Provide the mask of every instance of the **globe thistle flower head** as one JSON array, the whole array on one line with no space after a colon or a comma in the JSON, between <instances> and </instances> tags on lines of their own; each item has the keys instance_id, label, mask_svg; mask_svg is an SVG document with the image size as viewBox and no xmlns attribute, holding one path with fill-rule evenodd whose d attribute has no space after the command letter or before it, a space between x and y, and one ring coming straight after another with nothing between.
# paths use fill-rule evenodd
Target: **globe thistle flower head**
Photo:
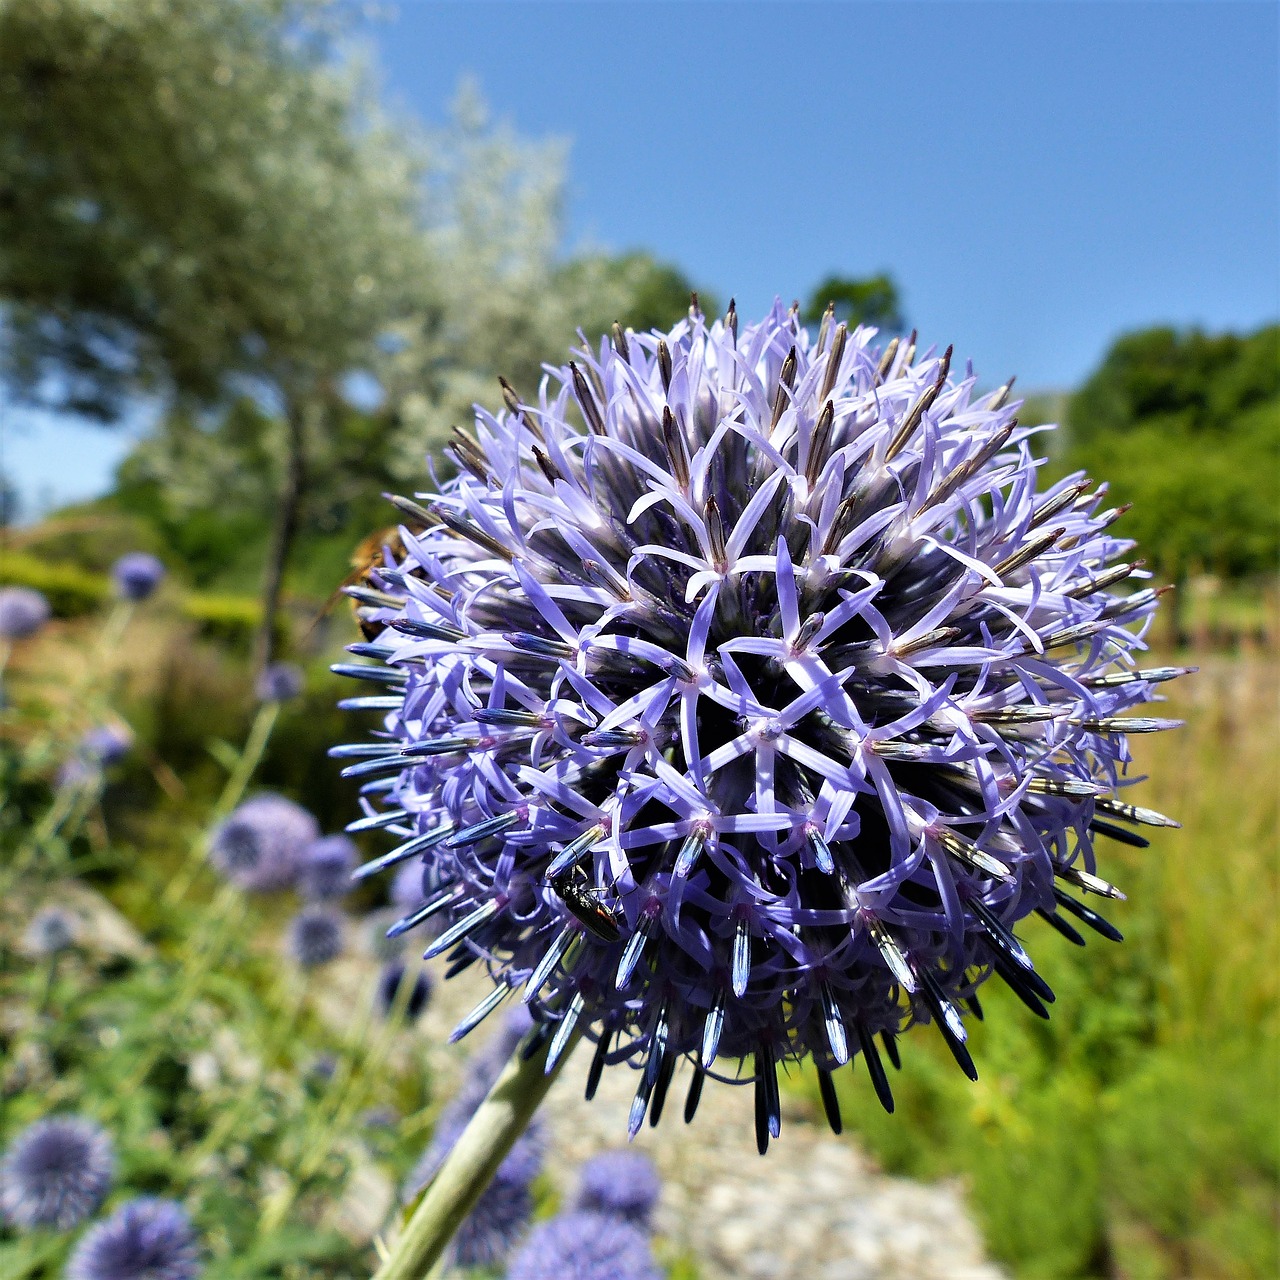
<instances>
[{"instance_id":1,"label":"globe thistle flower head","mask_svg":"<svg viewBox=\"0 0 1280 1280\"><path fill-rule=\"evenodd\" d=\"M512 1260L507 1272L508 1280L659 1280L660 1272L655 1264L647 1237L638 1227L618 1217L590 1212L574 1212L556 1217L538 1225Z\"/></svg>"},{"instance_id":2,"label":"globe thistle flower head","mask_svg":"<svg viewBox=\"0 0 1280 1280\"><path fill-rule=\"evenodd\" d=\"M419 501L402 499L404 556L356 591L370 642L351 647L364 661L334 668L381 688L349 705L385 713L374 739L334 749L365 787L364 830L384 825L398 843L366 870L424 858L435 888L397 927L444 924L428 955L449 953L451 972L482 963L496 984L470 1026L517 988L550 1038L549 1069L580 1029L597 1043L594 1070L626 1061L640 1071L630 1130L659 1115L678 1060L693 1065L689 1115L718 1057L740 1060L756 1094L756 1138L762 1151L780 1128L777 1064L812 1056L838 1128L829 1074L861 1052L883 1103L892 1103L880 1056L911 1023L933 1024L966 1074L975 1076L964 1019L983 981L998 977L1039 1015L1054 998L1014 931L1032 914L1073 933L1064 912L1109 935L1116 931L1075 895L1123 896L1099 874L1099 836L1143 846L1139 826L1176 824L1127 800L1128 738L1172 723L1134 712L1178 669L1138 665L1157 595L1111 526L1120 513L1081 475L1037 493L1038 463L1007 386L979 395L975 373L909 339L876 344L874 330L825 324L814 339L781 306L741 331L735 312L709 326L696 312L666 335L615 333L548 375L531 402L504 388L504 408L452 442L459 475Z\"/></svg>"},{"instance_id":3,"label":"globe thistle flower head","mask_svg":"<svg viewBox=\"0 0 1280 1280\"><path fill-rule=\"evenodd\" d=\"M67 1272L68 1280L194 1280L201 1273L200 1254L196 1236L185 1210L176 1201L140 1196L124 1204L106 1220L87 1232L71 1257Z\"/></svg>"},{"instance_id":4,"label":"globe thistle flower head","mask_svg":"<svg viewBox=\"0 0 1280 1280\"><path fill-rule=\"evenodd\" d=\"M42 908L36 912L23 934L24 945L29 954L39 957L52 957L70 949L76 944L80 931L79 922L69 911L55 905Z\"/></svg>"},{"instance_id":5,"label":"globe thistle flower head","mask_svg":"<svg viewBox=\"0 0 1280 1280\"><path fill-rule=\"evenodd\" d=\"M407 980L407 969L402 961L392 961L384 966L380 972L376 993L377 1008L383 1017L389 1016L396 1003L396 998L402 983ZM415 1022L428 1005L433 990L430 975L420 967L413 975L410 988L403 1007L403 1018L410 1023Z\"/></svg>"},{"instance_id":6,"label":"globe thistle flower head","mask_svg":"<svg viewBox=\"0 0 1280 1280\"><path fill-rule=\"evenodd\" d=\"M293 700L301 694L305 681L304 673L297 665L286 662L276 662L267 665L258 676L255 686L256 696L261 703L278 703Z\"/></svg>"},{"instance_id":7,"label":"globe thistle flower head","mask_svg":"<svg viewBox=\"0 0 1280 1280\"><path fill-rule=\"evenodd\" d=\"M351 874L358 861L358 852L353 842L345 835L319 837L304 849L298 874L298 888L305 897L315 900L328 900L344 896L351 889Z\"/></svg>"},{"instance_id":8,"label":"globe thistle flower head","mask_svg":"<svg viewBox=\"0 0 1280 1280\"><path fill-rule=\"evenodd\" d=\"M290 922L288 933L288 948L296 963L304 969L318 968L330 963L341 955L344 949L345 920L341 912L325 904L313 904L305 907Z\"/></svg>"},{"instance_id":9,"label":"globe thistle flower head","mask_svg":"<svg viewBox=\"0 0 1280 1280\"><path fill-rule=\"evenodd\" d=\"M111 574L117 594L122 599L133 602L141 602L149 598L156 590L167 573L159 558L144 552L132 552L122 556L112 565Z\"/></svg>"},{"instance_id":10,"label":"globe thistle flower head","mask_svg":"<svg viewBox=\"0 0 1280 1280\"><path fill-rule=\"evenodd\" d=\"M17 1137L0 1162L0 1208L10 1224L23 1229L48 1227L66 1231L88 1217L100 1206L111 1186L114 1170L114 1154L110 1138L98 1125L77 1116L56 1116L33 1123Z\"/></svg>"},{"instance_id":11,"label":"globe thistle flower head","mask_svg":"<svg viewBox=\"0 0 1280 1280\"><path fill-rule=\"evenodd\" d=\"M231 882L246 890L263 892L287 887L296 880L305 849L320 836L318 826L311 814L286 798L272 794L261 794L243 803L214 832L210 845L210 858L217 869Z\"/></svg>"},{"instance_id":12,"label":"globe thistle flower head","mask_svg":"<svg viewBox=\"0 0 1280 1280\"><path fill-rule=\"evenodd\" d=\"M0 639L9 640L25 639L37 633L51 617L51 608L48 601L42 593L26 587L13 586L0 589Z\"/></svg>"},{"instance_id":13,"label":"globe thistle flower head","mask_svg":"<svg viewBox=\"0 0 1280 1280\"><path fill-rule=\"evenodd\" d=\"M617 1150L602 1153L586 1161L580 1170L578 1191L575 1202L575 1209L621 1218L645 1230L649 1229L653 1212L658 1202L661 1186L657 1171L651 1159L640 1151Z\"/></svg>"}]
</instances>

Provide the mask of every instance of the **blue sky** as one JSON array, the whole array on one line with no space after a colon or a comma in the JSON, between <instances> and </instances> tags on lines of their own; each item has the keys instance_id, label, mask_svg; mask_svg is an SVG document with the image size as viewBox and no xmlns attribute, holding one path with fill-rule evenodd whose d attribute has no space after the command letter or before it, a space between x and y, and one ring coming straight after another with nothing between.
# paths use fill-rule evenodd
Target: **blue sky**
<instances>
[{"instance_id":1,"label":"blue sky","mask_svg":"<svg viewBox=\"0 0 1280 1280\"><path fill-rule=\"evenodd\" d=\"M828 272L858 275L888 268L900 282L908 316L927 342L953 343L992 384L1015 371L1026 388L1069 387L1087 374L1119 331L1158 322L1219 328L1249 328L1280 315L1280 9L1269 3L848 2L613 0L401 2L395 16L368 29L389 103L430 123L441 122L461 76L473 74L496 113L526 135L571 139L568 244L648 249L672 261L723 301L733 294L744 317L765 309L774 295L803 296ZM95 429L47 423L5 434L4 464L34 499L43 484L61 499L101 490L124 443Z\"/></svg>"}]
</instances>

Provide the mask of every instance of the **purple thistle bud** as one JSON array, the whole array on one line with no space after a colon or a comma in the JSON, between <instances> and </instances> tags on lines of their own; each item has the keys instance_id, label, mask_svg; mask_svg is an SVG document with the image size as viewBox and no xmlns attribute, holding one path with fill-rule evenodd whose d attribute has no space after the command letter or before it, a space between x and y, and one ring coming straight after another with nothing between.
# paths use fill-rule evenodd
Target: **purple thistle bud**
<instances>
[{"instance_id":1,"label":"purple thistle bud","mask_svg":"<svg viewBox=\"0 0 1280 1280\"><path fill-rule=\"evenodd\" d=\"M304 851L319 835L318 826L312 815L291 801L275 794L261 794L240 805L214 833L210 846L210 857L216 868L232 883L251 891L268 891L287 887L296 879Z\"/></svg>"},{"instance_id":2,"label":"purple thistle bud","mask_svg":"<svg viewBox=\"0 0 1280 1280\"><path fill-rule=\"evenodd\" d=\"M653 1259L648 1239L638 1227L618 1217L586 1212L576 1212L556 1217L538 1225L513 1259L507 1273L509 1280L659 1280L660 1273Z\"/></svg>"},{"instance_id":3,"label":"purple thistle bud","mask_svg":"<svg viewBox=\"0 0 1280 1280\"><path fill-rule=\"evenodd\" d=\"M105 1131L91 1121L75 1116L56 1116L33 1123L17 1137L0 1163L0 1205L7 1220L16 1227L27 1229L46 1227L68 1230L95 1212L110 1190L114 1169L113 1143Z\"/></svg>"},{"instance_id":4,"label":"purple thistle bud","mask_svg":"<svg viewBox=\"0 0 1280 1280\"><path fill-rule=\"evenodd\" d=\"M406 980L407 971L404 962L394 961L384 966L380 973L377 989L377 1007L384 1018L390 1015L402 982ZM412 986L404 1006L404 1019L411 1023L417 1020L429 1003L432 992L432 982L428 973L420 967L411 978Z\"/></svg>"},{"instance_id":5,"label":"purple thistle bud","mask_svg":"<svg viewBox=\"0 0 1280 1280\"><path fill-rule=\"evenodd\" d=\"M298 875L298 887L303 896L315 900L327 900L344 896L351 889L351 874L358 860L358 850L350 839L341 834L321 838L308 845L304 851Z\"/></svg>"},{"instance_id":6,"label":"purple thistle bud","mask_svg":"<svg viewBox=\"0 0 1280 1280\"><path fill-rule=\"evenodd\" d=\"M111 723L92 727L82 736L78 745L78 752L86 761L105 767L118 762L125 757L133 745L134 735L127 725Z\"/></svg>"},{"instance_id":7,"label":"purple thistle bud","mask_svg":"<svg viewBox=\"0 0 1280 1280\"><path fill-rule=\"evenodd\" d=\"M340 956L344 949L345 920L341 912L326 905L314 904L303 908L290 922L288 934L289 950L296 962L305 970L324 966Z\"/></svg>"},{"instance_id":8,"label":"purple thistle bud","mask_svg":"<svg viewBox=\"0 0 1280 1280\"><path fill-rule=\"evenodd\" d=\"M893 1105L878 1051L914 1022L933 1024L965 1073L975 1077L963 1014L982 982L998 976L1038 1015L1053 998L1013 930L1034 913L1057 925L1066 910L1107 936L1111 926L1074 895L1120 896L1097 872L1098 836L1144 845L1134 826L1169 821L1127 804L1128 736L1173 723L1133 714L1175 670L1137 665L1158 594L1109 528L1119 513L1080 475L1037 494L1038 464L1007 387L978 396L973 371L898 339L876 348L873 330L838 327L815 340L779 305L759 325L707 324L696 312L666 335L622 335L547 375L534 401L477 413L475 432L452 445L460 474L417 503L402 562L380 570L361 612L366 631L383 630L337 670L376 684L386 732L333 750L364 783L366 830L387 821L397 845L366 870L422 860L432 887L400 930L431 920L441 931L426 954L449 953L451 973L482 961L499 990L520 986L538 1022L559 1025L551 1058L575 1026L598 1042L597 1068L626 1061L639 1070L631 1130L658 1115L679 1058L694 1063L691 1109L716 1056L740 1060L756 1093L756 1139L762 1151L781 1126L777 1067L810 1055L824 1077L861 1052L884 1105Z\"/></svg>"},{"instance_id":9,"label":"purple thistle bud","mask_svg":"<svg viewBox=\"0 0 1280 1280\"><path fill-rule=\"evenodd\" d=\"M38 632L51 617L51 609L49 603L43 594L33 589L17 586L0 588L0 639L11 640L28 638Z\"/></svg>"},{"instance_id":10,"label":"purple thistle bud","mask_svg":"<svg viewBox=\"0 0 1280 1280\"><path fill-rule=\"evenodd\" d=\"M143 552L132 552L120 557L112 567L111 573L118 595L123 599L134 602L141 602L150 597L158 587L166 574L165 567L156 556Z\"/></svg>"},{"instance_id":11,"label":"purple thistle bud","mask_svg":"<svg viewBox=\"0 0 1280 1280\"><path fill-rule=\"evenodd\" d=\"M574 1205L575 1209L621 1218L645 1230L650 1228L652 1215L659 1198L661 1186L657 1171L651 1159L640 1151L616 1150L602 1153L585 1162L580 1171L578 1192Z\"/></svg>"},{"instance_id":12,"label":"purple thistle bud","mask_svg":"<svg viewBox=\"0 0 1280 1280\"><path fill-rule=\"evenodd\" d=\"M255 685L256 696L260 702L266 703L290 701L301 694L305 681L304 672L296 665L285 661L268 664L259 675Z\"/></svg>"},{"instance_id":13,"label":"purple thistle bud","mask_svg":"<svg viewBox=\"0 0 1280 1280\"><path fill-rule=\"evenodd\" d=\"M39 909L28 925L23 936L24 945L30 954L41 957L52 957L75 946L80 930L79 923L72 914L58 906L49 906Z\"/></svg>"},{"instance_id":14,"label":"purple thistle bud","mask_svg":"<svg viewBox=\"0 0 1280 1280\"><path fill-rule=\"evenodd\" d=\"M106 1220L87 1232L72 1255L67 1272L68 1280L195 1280L201 1271L198 1243L186 1211L176 1201L149 1197L140 1197L127 1202Z\"/></svg>"}]
</instances>

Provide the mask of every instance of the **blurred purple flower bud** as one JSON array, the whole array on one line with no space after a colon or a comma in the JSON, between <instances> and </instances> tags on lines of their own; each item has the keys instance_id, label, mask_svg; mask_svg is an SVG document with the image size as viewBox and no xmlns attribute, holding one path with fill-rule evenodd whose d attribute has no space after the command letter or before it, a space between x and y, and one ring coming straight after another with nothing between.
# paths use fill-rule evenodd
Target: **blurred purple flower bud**
<instances>
[{"instance_id":1,"label":"blurred purple flower bud","mask_svg":"<svg viewBox=\"0 0 1280 1280\"><path fill-rule=\"evenodd\" d=\"M276 662L267 665L258 676L255 687L257 698L264 703L289 701L300 696L305 682L304 672L297 665L286 662Z\"/></svg>"},{"instance_id":2,"label":"blurred purple flower bud","mask_svg":"<svg viewBox=\"0 0 1280 1280\"><path fill-rule=\"evenodd\" d=\"M269 793L257 796L240 805L213 834L210 846L210 857L216 868L231 882L249 891L268 891L287 887L296 880L305 848L319 836L318 826L311 814L286 798Z\"/></svg>"},{"instance_id":3,"label":"blurred purple flower bud","mask_svg":"<svg viewBox=\"0 0 1280 1280\"><path fill-rule=\"evenodd\" d=\"M512 1260L507 1272L508 1280L659 1280L660 1272L655 1264L647 1237L639 1228L619 1218L586 1212L576 1212L556 1217L538 1225Z\"/></svg>"},{"instance_id":4,"label":"blurred purple flower bud","mask_svg":"<svg viewBox=\"0 0 1280 1280\"><path fill-rule=\"evenodd\" d=\"M72 1255L67 1272L67 1280L195 1280L201 1271L198 1243L186 1211L174 1200L140 1197L127 1202L106 1220L87 1232Z\"/></svg>"},{"instance_id":5,"label":"blurred purple flower bud","mask_svg":"<svg viewBox=\"0 0 1280 1280\"><path fill-rule=\"evenodd\" d=\"M291 920L288 936L290 953L303 969L323 967L341 955L344 948L345 919L339 911L328 906L316 904L305 907Z\"/></svg>"},{"instance_id":6,"label":"blurred purple flower bud","mask_svg":"<svg viewBox=\"0 0 1280 1280\"><path fill-rule=\"evenodd\" d=\"M141 602L150 597L158 587L165 576L166 571L161 561L153 555L143 552L132 552L120 557L112 567L111 572L118 596L128 601Z\"/></svg>"},{"instance_id":7,"label":"blurred purple flower bud","mask_svg":"<svg viewBox=\"0 0 1280 1280\"><path fill-rule=\"evenodd\" d=\"M661 1186L657 1171L651 1159L640 1151L616 1150L602 1153L586 1161L580 1171L578 1192L574 1205L575 1209L624 1219L645 1230L650 1228L652 1215L660 1196Z\"/></svg>"},{"instance_id":8,"label":"blurred purple flower bud","mask_svg":"<svg viewBox=\"0 0 1280 1280\"><path fill-rule=\"evenodd\" d=\"M100 1206L110 1188L115 1168L112 1143L106 1132L91 1121L75 1116L56 1116L33 1123L17 1137L0 1162L0 1208L10 1224L23 1229L51 1227L66 1231L88 1217Z\"/></svg>"},{"instance_id":9,"label":"blurred purple flower bud","mask_svg":"<svg viewBox=\"0 0 1280 1280\"><path fill-rule=\"evenodd\" d=\"M38 632L51 617L51 608L46 598L40 592L24 587L13 586L0 589L0 639L14 640L27 638Z\"/></svg>"},{"instance_id":10,"label":"blurred purple flower bud","mask_svg":"<svg viewBox=\"0 0 1280 1280\"><path fill-rule=\"evenodd\" d=\"M358 852L354 843L345 835L320 837L305 848L298 875L298 889L305 897L315 900L324 900L342 897L352 888L351 875L358 860Z\"/></svg>"},{"instance_id":11,"label":"blurred purple flower bud","mask_svg":"<svg viewBox=\"0 0 1280 1280\"><path fill-rule=\"evenodd\" d=\"M47 906L38 911L28 925L23 936L24 944L28 952L36 956L49 957L70 949L75 945L80 931L79 923L71 913L58 906Z\"/></svg>"},{"instance_id":12,"label":"blurred purple flower bud","mask_svg":"<svg viewBox=\"0 0 1280 1280\"><path fill-rule=\"evenodd\" d=\"M412 984L404 1006L404 1020L409 1023L415 1022L430 1002L432 991L432 981L429 974L422 968L417 968L411 979L407 979L407 970L404 962L394 961L384 965L379 977L376 997L378 1010L384 1018L390 1015L402 982L408 980Z\"/></svg>"}]
</instances>

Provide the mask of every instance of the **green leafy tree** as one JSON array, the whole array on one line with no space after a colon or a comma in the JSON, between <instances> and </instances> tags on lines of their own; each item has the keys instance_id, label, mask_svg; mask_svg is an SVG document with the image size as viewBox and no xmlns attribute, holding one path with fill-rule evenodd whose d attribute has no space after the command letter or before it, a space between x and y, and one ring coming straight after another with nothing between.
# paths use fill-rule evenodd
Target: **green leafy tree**
<instances>
[{"instance_id":1,"label":"green leafy tree","mask_svg":"<svg viewBox=\"0 0 1280 1280\"><path fill-rule=\"evenodd\" d=\"M845 322L852 327L859 324L873 325L883 330L896 331L906 328L898 287L887 272L861 279L835 275L828 276L813 290L802 312L802 319L807 324L816 324L820 322L829 304L834 304L835 320Z\"/></svg>"},{"instance_id":2,"label":"green leafy tree","mask_svg":"<svg viewBox=\"0 0 1280 1280\"><path fill-rule=\"evenodd\" d=\"M265 661L311 458L335 412L340 376L369 361L372 344L394 318L418 307L429 290L413 150L373 109L360 76L335 55L329 5L276 0L5 0L0 9L0 292L7 328L4 369L12 392L111 421L139 394L178 404L221 407L248 394L276 411L284 427L273 455L274 515L263 586L264 615L258 657Z\"/></svg>"},{"instance_id":3,"label":"green leafy tree","mask_svg":"<svg viewBox=\"0 0 1280 1280\"><path fill-rule=\"evenodd\" d=\"M1069 444L1065 462L1109 479L1115 499L1135 504L1118 528L1138 541L1140 551L1160 574L1182 581L1196 567L1231 578L1273 573L1280 559L1280 327L1271 326L1246 336L1157 328L1129 334L1116 341L1100 367L1068 402Z\"/></svg>"}]
</instances>

